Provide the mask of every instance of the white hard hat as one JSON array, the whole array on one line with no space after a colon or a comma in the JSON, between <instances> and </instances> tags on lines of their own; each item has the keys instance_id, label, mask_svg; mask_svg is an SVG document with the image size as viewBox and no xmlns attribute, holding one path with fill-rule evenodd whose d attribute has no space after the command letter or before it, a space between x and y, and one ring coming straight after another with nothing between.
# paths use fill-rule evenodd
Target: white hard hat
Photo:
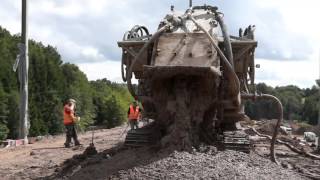
<instances>
[{"instance_id":1,"label":"white hard hat","mask_svg":"<svg viewBox=\"0 0 320 180\"><path fill-rule=\"evenodd\" d=\"M76 103L76 100L72 99L68 99L68 102L72 103Z\"/></svg>"}]
</instances>

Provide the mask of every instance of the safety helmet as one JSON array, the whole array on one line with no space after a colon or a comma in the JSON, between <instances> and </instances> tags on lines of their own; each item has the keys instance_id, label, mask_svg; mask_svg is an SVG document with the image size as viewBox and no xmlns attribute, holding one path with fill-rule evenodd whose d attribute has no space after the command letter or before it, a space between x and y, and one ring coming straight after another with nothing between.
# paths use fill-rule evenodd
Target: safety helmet
<instances>
[{"instance_id":1,"label":"safety helmet","mask_svg":"<svg viewBox=\"0 0 320 180\"><path fill-rule=\"evenodd\" d=\"M69 98L67 102L70 103L74 103L75 105L76 101L76 100L70 98L70 100Z\"/></svg>"}]
</instances>

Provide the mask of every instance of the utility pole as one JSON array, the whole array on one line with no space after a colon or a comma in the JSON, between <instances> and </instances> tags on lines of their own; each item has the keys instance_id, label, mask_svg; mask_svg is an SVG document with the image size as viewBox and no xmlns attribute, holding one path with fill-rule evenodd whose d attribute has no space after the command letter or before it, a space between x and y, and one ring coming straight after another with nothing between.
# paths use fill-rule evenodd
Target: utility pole
<instances>
[{"instance_id":1,"label":"utility pole","mask_svg":"<svg viewBox=\"0 0 320 180\"><path fill-rule=\"evenodd\" d=\"M316 139L316 148L319 152L320 150L319 139L320 133L319 131L320 127L320 99L317 104L318 112L318 116L317 131L316 133L318 137ZM319 79L316 80L317 86L318 84L319 93L320 95L320 48L319 50Z\"/></svg>"},{"instance_id":2,"label":"utility pole","mask_svg":"<svg viewBox=\"0 0 320 180\"><path fill-rule=\"evenodd\" d=\"M22 30L21 37L21 44L20 46L21 48L19 68L20 86L20 108L19 112L20 114L19 119L20 117L19 137L20 139L24 139L26 144L28 141L27 137L28 135L29 126L28 105L28 71L29 67L28 48L28 17L27 19L28 13L28 0L22 0L22 25L21 32Z\"/></svg>"},{"instance_id":3,"label":"utility pole","mask_svg":"<svg viewBox=\"0 0 320 180\"><path fill-rule=\"evenodd\" d=\"M319 95L320 93L320 48L319 50L319 79L316 80L317 85L319 90ZM320 102L319 100L317 104L318 106L317 105L318 111L318 123L317 123L320 128Z\"/></svg>"},{"instance_id":4,"label":"utility pole","mask_svg":"<svg viewBox=\"0 0 320 180\"><path fill-rule=\"evenodd\" d=\"M193 7L192 0L189 0L189 6L191 9L192 5Z\"/></svg>"}]
</instances>

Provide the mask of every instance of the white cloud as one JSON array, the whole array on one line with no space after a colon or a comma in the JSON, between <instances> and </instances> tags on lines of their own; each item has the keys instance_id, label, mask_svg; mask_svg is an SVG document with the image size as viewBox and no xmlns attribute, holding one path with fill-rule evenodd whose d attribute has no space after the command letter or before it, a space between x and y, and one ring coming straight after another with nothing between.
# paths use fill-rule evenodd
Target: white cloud
<instances>
[{"instance_id":1,"label":"white cloud","mask_svg":"<svg viewBox=\"0 0 320 180\"><path fill-rule=\"evenodd\" d=\"M103 54L101 54L97 48L91 47L84 47L82 50L81 54L86 58L87 58L92 61L100 61L104 59L105 58Z\"/></svg>"},{"instance_id":2,"label":"white cloud","mask_svg":"<svg viewBox=\"0 0 320 180\"><path fill-rule=\"evenodd\" d=\"M109 80L118 82L122 82L120 67L121 67L121 63L116 61L104 61L106 62L92 63L82 63L78 64L78 65L80 69L81 70L86 73L89 80L94 80L99 79L106 78Z\"/></svg>"},{"instance_id":3,"label":"white cloud","mask_svg":"<svg viewBox=\"0 0 320 180\"><path fill-rule=\"evenodd\" d=\"M269 85L274 86L292 85L297 85L302 88L306 88L312 86L310 85L315 85L315 80L320 77L318 76L319 72L319 61L316 59L312 60L298 61L288 61L284 60L272 61L264 59L256 59L256 63L261 65L261 69L256 69L256 82L263 82Z\"/></svg>"},{"instance_id":4,"label":"white cloud","mask_svg":"<svg viewBox=\"0 0 320 180\"><path fill-rule=\"evenodd\" d=\"M256 2L259 7L258 9L265 8L271 8L281 14L283 19L283 24L279 24L283 28L287 29L288 32L293 33L297 35L303 35L307 41L310 41L315 47L311 47L314 52L317 51L320 46L320 23L318 22L318 18L320 15L319 6L320 8L320 1L316 0L308 0L303 2L300 0L260 0ZM290 42L293 43L302 43L300 42Z\"/></svg>"},{"instance_id":5,"label":"white cloud","mask_svg":"<svg viewBox=\"0 0 320 180\"><path fill-rule=\"evenodd\" d=\"M31 0L29 6L29 31L31 38L56 47L65 61L78 64L91 80L104 77L121 82L120 67L121 50L117 46L117 41L122 39L122 34L136 24L146 25L151 32L155 31L159 22L169 10L171 3L178 10L184 10L188 6L188 1L174 0L155 1L145 0L125 0L119 1L111 0ZM258 81L264 81L273 85L295 84L305 87L313 85L317 75L318 67L317 63L318 55L314 56L320 46L320 25L317 19L320 15L319 7L320 1L316 0L308 0L303 3L299 0L243 0L233 1L218 0L214 1L225 14L226 22L231 32L236 33L238 26L245 26L251 23L257 25L256 35L259 45L256 53L260 59L256 61L263 66L257 73ZM20 33L20 1L6 0L0 0L0 25L14 33ZM194 4L213 4L207 0L194 0ZM290 61L295 58L295 61Z\"/></svg>"},{"instance_id":6,"label":"white cloud","mask_svg":"<svg viewBox=\"0 0 320 180\"><path fill-rule=\"evenodd\" d=\"M67 18L79 18L79 16L100 16L104 14L107 9L110 9L112 5L112 1L100 0L67 0L69 1L61 0L51 0L47 1L39 0L30 1L31 15L38 14L49 14L57 16L59 16ZM118 2L118 4L122 4L124 3Z\"/></svg>"}]
</instances>

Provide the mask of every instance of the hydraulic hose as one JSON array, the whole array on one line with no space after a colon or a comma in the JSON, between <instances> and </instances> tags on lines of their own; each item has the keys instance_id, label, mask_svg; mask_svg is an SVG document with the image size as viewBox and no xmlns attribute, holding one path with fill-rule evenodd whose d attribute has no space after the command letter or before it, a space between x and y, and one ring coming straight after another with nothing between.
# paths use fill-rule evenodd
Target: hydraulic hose
<instances>
[{"instance_id":1,"label":"hydraulic hose","mask_svg":"<svg viewBox=\"0 0 320 180\"><path fill-rule=\"evenodd\" d=\"M208 38L215 49L218 53L222 60L225 65L227 73L232 83L231 82L232 87L230 87L230 90L233 90L234 94L233 92L234 96L240 92L240 84L239 79L235 72L233 67L222 51L215 42L211 35L210 35L208 31L206 31L204 27L197 22L192 16L190 12L188 15L188 18L193 21L195 25L205 33Z\"/></svg>"},{"instance_id":2,"label":"hydraulic hose","mask_svg":"<svg viewBox=\"0 0 320 180\"><path fill-rule=\"evenodd\" d=\"M166 30L172 25L168 24L159 29L154 35L152 35L148 42L145 43L143 47L142 47L137 55L134 59L129 66L129 67L126 74L127 86L129 91L134 98L138 99L138 96L136 94L132 85L131 79L132 77L132 69L136 63L141 57L146 50L147 52L148 47Z\"/></svg>"},{"instance_id":3,"label":"hydraulic hose","mask_svg":"<svg viewBox=\"0 0 320 180\"><path fill-rule=\"evenodd\" d=\"M279 164L279 163L276 158L275 151L275 144L276 140L279 130L280 125L283 118L283 107L281 101L276 97L272 95L268 94L263 94L259 95L255 94L241 94L241 98L243 99L250 100L252 101L265 99L272 100L277 103L277 110L279 114L279 116L273 133L271 141L270 152L270 157L271 161L276 163Z\"/></svg>"},{"instance_id":4,"label":"hydraulic hose","mask_svg":"<svg viewBox=\"0 0 320 180\"><path fill-rule=\"evenodd\" d=\"M139 34L138 35L141 37L145 36L149 36L149 32L147 28L144 26L135 25L131 30L131 32L135 32Z\"/></svg>"},{"instance_id":5,"label":"hydraulic hose","mask_svg":"<svg viewBox=\"0 0 320 180\"><path fill-rule=\"evenodd\" d=\"M123 69L125 69L124 65L124 61L122 57L121 64L121 71L122 79L125 83L127 79L126 78L125 70Z\"/></svg>"},{"instance_id":6,"label":"hydraulic hose","mask_svg":"<svg viewBox=\"0 0 320 180\"><path fill-rule=\"evenodd\" d=\"M216 19L220 25L224 39L224 45L226 53L226 56L230 63L234 70L234 64L232 48L229 34L228 33L227 28L224 22L223 17L218 14L216 17Z\"/></svg>"},{"instance_id":7,"label":"hydraulic hose","mask_svg":"<svg viewBox=\"0 0 320 180\"><path fill-rule=\"evenodd\" d=\"M126 32L123 37L123 41L127 41L132 39L139 38L147 37L149 36L149 32L147 28L145 26L135 25L131 30ZM121 66L121 73L123 81L125 82L127 81L125 72L124 67L124 60L122 57Z\"/></svg>"}]
</instances>

